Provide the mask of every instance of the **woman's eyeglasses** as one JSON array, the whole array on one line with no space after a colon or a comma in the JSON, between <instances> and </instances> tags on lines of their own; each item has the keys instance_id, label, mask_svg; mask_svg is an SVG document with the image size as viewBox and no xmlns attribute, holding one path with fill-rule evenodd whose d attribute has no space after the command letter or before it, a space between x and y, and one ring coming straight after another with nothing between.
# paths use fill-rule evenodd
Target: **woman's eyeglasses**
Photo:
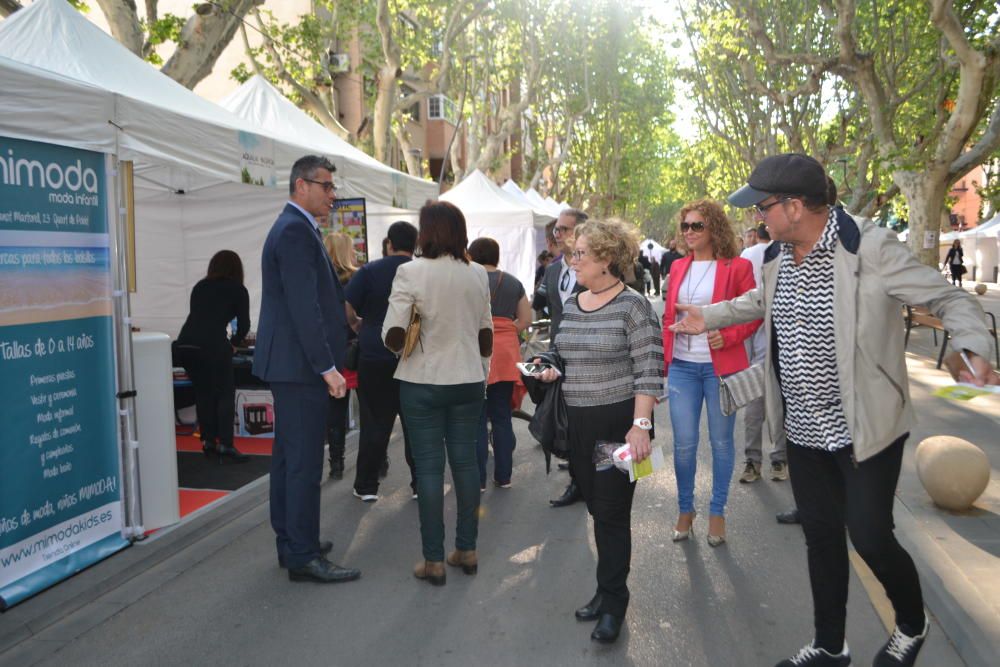
<instances>
[{"instance_id":1,"label":"woman's eyeglasses","mask_svg":"<svg viewBox=\"0 0 1000 667\"><path fill-rule=\"evenodd\" d=\"M699 232L704 231L705 227L705 223L698 221L696 222L680 222L680 229L683 234L684 233L690 230L691 231Z\"/></svg>"},{"instance_id":2,"label":"woman's eyeglasses","mask_svg":"<svg viewBox=\"0 0 1000 667\"><path fill-rule=\"evenodd\" d=\"M570 254L574 260L578 261L587 254L585 250L575 250Z\"/></svg>"}]
</instances>

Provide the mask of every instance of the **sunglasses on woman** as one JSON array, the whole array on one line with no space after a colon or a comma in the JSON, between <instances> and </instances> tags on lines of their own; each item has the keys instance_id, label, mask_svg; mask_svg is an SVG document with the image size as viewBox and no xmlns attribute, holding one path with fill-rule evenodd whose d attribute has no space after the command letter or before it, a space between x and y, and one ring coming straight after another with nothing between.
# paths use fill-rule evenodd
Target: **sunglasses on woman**
<instances>
[{"instance_id":1,"label":"sunglasses on woman","mask_svg":"<svg viewBox=\"0 0 1000 667\"><path fill-rule=\"evenodd\" d=\"M692 223L684 222L680 222L680 229L682 233L686 232L690 230L692 231L699 232L704 231L705 227L705 223L698 221L696 222L690 222Z\"/></svg>"}]
</instances>

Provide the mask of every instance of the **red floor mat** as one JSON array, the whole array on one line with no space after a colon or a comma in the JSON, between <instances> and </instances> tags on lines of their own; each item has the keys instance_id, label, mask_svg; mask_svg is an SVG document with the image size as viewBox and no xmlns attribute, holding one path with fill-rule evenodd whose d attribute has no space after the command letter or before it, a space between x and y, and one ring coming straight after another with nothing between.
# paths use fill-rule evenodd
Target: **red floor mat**
<instances>
[{"instance_id":1,"label":"red floor mat","mask_svg":"<svg viewBox=\"0 0 1000 667\"><path fill-rule=\"evenodd\" d=\"M234 445L240 452L253 455L259 455L270 456L272 451L273 438L252 438L234 437ZM196 436L176 434L177 451L188 452L201 452L202 445L200 440Z\"/></svg>"},{"instance_id":2,"label":"red floor mat","mask_svg":"<svg viewBox=\"0 0 1000 667\"><path fill-rule=\"evenodd\" d=\"M179 489L179 498L180 516L183 517L220 498L226 496L230 492L202 489L182 489Z\"/></svg>"}]
</instances>

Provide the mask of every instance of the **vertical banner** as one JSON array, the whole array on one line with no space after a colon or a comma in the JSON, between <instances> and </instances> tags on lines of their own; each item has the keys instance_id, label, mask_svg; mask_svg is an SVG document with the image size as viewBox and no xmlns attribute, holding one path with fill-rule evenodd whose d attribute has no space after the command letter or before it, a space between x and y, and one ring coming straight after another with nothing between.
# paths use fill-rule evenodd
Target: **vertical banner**
<instances>
[{"instance_id":1,"label":"vertical banner","mask_svg":"<svg viewBox=\"0 0 1000 667\"><path fill-rule=\"evenodd\" d=\"M352 238L358 263L363 264L367 262L369 257L368 244L368 235L366 213L366 202L364 198L352 198L348 199L336 199L330 215L331 231L342 231Z\"/></svg>"},{"instance_id":2,"label":"vertical banner","mask_svg":"<svg viewBox=\"0 0 1000 667\"><path fill-rule=\"evenodd\" d=\"M0 609L4 609L128 545L122 537L122 506L117 419L111 261L108 222L108 177L103 154L40 143L0 137L0 424L3 430L0 445Z\"/></svg>"}]
</instances>

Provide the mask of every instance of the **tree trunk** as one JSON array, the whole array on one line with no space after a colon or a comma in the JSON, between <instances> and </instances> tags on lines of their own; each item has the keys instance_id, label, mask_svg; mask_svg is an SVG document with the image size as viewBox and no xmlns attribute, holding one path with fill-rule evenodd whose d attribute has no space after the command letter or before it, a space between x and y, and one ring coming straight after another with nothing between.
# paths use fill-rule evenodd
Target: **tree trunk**
<instances>
[{"instance_id":1,"label":"tree trunk","mask_svg":"<svg viewBox=\"0 0 1000 667\"><path fill-rule=\"evenodd\" d=\"M388 157L388 151L393 107L397 96L397 76L398 68L391 63L385 63L379 70L377 84L377 92L373 115L373 132L374 158L386 164Z\"/></svg>"},{"instance_id":2,"label":"tree trunk","mask_svg":"<svg viewBox=\"0 0 1000 667\"><path fill-rule=\"evenodd\" d=\"M909 229L908 244L913 253L922 263L935 268L940 265L939 244L940 231L944 214L944 200L948 189L946 168L939 168L924 172L900 171L893 172L893 179L907 201L909 212Z\"/></svg>"},{"instance_id":3,"label":"tree trunk","mask_svg":"<svg viewBox=\"0 0 1000 667\"><path fill-rule=\"evenodd\" d=\"M160 71L191 90L211 72L219 56L235 35L245 15L253 8L262 4L265 0L234 0L226 10L215 7L209 13L202 15L196 13L189 18L181 31L180 40L175 51Z\"/></svg>"},{"instance_id":4,"label":"tree trunk","mask_svg":"<svg viewBox=\"0 0 1000 667\"><path fill-rule=\"evenodd\" d=\"M144 35L139 20L135 0L96 0L109 25L112 36L138 57L143 58Z\"/></svg>"}]
</instances>

